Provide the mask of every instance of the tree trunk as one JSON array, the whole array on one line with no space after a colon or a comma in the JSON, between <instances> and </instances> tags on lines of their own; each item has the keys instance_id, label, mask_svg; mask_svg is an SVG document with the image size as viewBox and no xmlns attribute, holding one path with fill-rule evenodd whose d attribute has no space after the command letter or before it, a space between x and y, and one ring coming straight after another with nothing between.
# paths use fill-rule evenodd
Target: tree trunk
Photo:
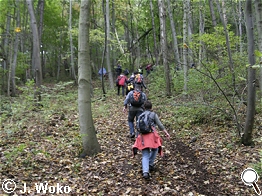
<instances>
[{"instance_id":1,"label":"tree trunk","mask_svg":"<svg viewBox=\"0 0 262 196\"><path fill-rule=\"evenodd\" d=\"M80 157L84 157L88 155L93 155L98 153L101 151L100 146L97 139L94 125L92 116L91 103L91 68L89 48L89 43L90 15L90 8L91 0L81 0L80 14L79 21L78 54L78 71L79 75L78 82L78 104L79 114L80 130L82 138L83 144L83 151Z\"/></svg>"},{"instance_id":2,"label":"tree trunk","mask_svg":"<svg viewBox=\"0 0 262 196\"><path fill-rule=\"evenodd\" d=\"M255 45L254 40L253 26L252 5L252 0L246 0L246 8L245 6L246 12L246 24L247 30L248 50L248 56L249 64L250 64L248 68L248 90L247 107L247 111L244 130L244 134L242 137L242 143L245 145L254 145L253 141L252 140L252 134L254 122L255 110L255 101L256 89L255 85L256 75L256 69L252 68L253 65L255 65L255 60L254 49Z\"/></svg>"},{"instance_id":3,"label":"tree trunk","mask_svg":"<svg viewBox=\"0 0 262 196\"><path fill-rule=\"evenodd\" d=\"M16 31L15 29L16 34L14 44L14 48L13 61L11 67L11 85L12 83L11 88L12 90L11 95L12 97L16 96L16 79L15 74L17 62L18 48L19 44L20 32L21 31L20 26L20 1L18 0L16 0L16 15L17 13L16 20Z\"/></svg>"},{"instance_id":4,"label":"tree trunk","mask_svg":"<svg viewBox=\"0 0 262 196\"><path fill-rule=\"evenodd\" d=\"M165 74L166 90L166 94L167 96L171 96L171 83L170 70L169 65L167 61L167 48L166 31L166 16L164 0L158 0L159 11L160 21L160 38L161 46L163 61L164 70Z\"/></svg>"},{"instance_id":5,"label":"tree trunk","mask_svg":"<svg viewBox=\"0 0 262 196\"><path fill-rule=\"evenodd\" d=\"M213 0L209 0L209 5L211 17L212 19L212 23L215 28L217 25L216 16L214 10Z\"/></svg>"},{"instance_id":6,"label":"tree trunk","mask_svg":"<svg viewBox=\"0 0 262 196\"><path fill-rule=\"evenodd\" d=\"M188 76L188 61L187 63L188 49L187 42L188 42L187 38L188 32L187 33L188 28L187 26L188 16L187 11L188 13L188 7L187 1L189 0L187 0L183 2L183 8L184 12L183 21L183 46L184 44L183 51L183 63L184 79L184 85L183 90L185 95L186 95L188 90L187 86Z\"/></svg>"},{"instance_id":7,"label":"tree trunk","mask_svg":"<svg viewBox=\"0 0 262 196\"><path fill-rule=\"evenodd\" d=\"M69 29L70 49L71 54L70 55L70 70L71 76L75 81L75 83L77 79L75 71L74 58L74 48L72 34L72 1L70 0L69 13Z\"/></svg>"},{"instance_id":8,"label":"tree trunk","mask_svg":"<svg viewBox=\"0 0 262 196\"><path fill-rule=\"evenodd\" d=\"M39 40L41 53L41 57L42 73L44 79L45 76L45 67L44 54L42 44L42 39L43 29L44 13L44 8L45 0L39 0L38 3L38 7L39 23L38 21L39 27L38 25Z\"/></svg>"},{"instance_id":9,"label":"tree trunk","mask_svg":"<svg viewBox=\"0 0 262 196\"><path fill-rule=\"evenodd\" d=\"M225 34L226 39L226 43L227 47L229 61L228 63L232 78L232 86L235 93L238 94L237 90L236 89L235 74L234 65L232 57L230 43L229 36L227 28L227 18L225 14L225 7L223 5L223 0L222 3L222 11L221 9L219 0L217 0L217 7L220 14L220 16L223 26Z\"/></svg>"},{"instance_id":10,"label":"tree trunk","mask_svg":"<svg viewBox=\"0 0 262 196\"><path fill-rule=\"evenodd\" d=\"M106 7L105 12L106 16L105 25L106 29L105 30L105 35L107 38L107 40L105 44L106 44L106 61L108 72L109 81L110 87L112 90L114 87L114 82L113 73L111 68L110 57L110 52L109 48L110 40L110 30L109 15L110 11L109 6L109 0L106 0Z\"/></svg>"},{"instance_id":11,"label":"tree trunk","mask_svg":"<svg viewBox=\"0 0 262 196\"><path fill-rule=\"evenodd\" d=\"M157 66L159 63L158 49L157 44L156 34L156 30L154 16L153 5L152 0L150 0L150 8L152 23L153 32L154 46L154 54L156 59L155 60L155 65Z\"/></svg>"},{"instance_id":12,"label":"tree trunk","mask_svg":"<svg viewBox=\"0 0 262 196\"><path fill-rule=\"evenodd\" d=\"M38 29L36 20L33 7L33 3L32 0L26 0L28 8L28 11L30 15L30 26L31 26L33 41L32 39L33 44L32 53L32 65L36 82L36 85L38 89L36 93L38 99L40 102L41 98L38 90L41 88L42 82L42 70L41 66L40 49L40 43Z\"/></svg>"},{"instance_id":13,"label":"tree trunk","mask_svg":"<svg viewBox=\"0 0 262 196\"><path fill-rule=\"evenodd\" d=\"M204 32L205 24L205 4L201 1L199 1L199 36L202 36L203 35L205 31ZM204 55L204 51L203 42L200 40L199 46L198 65L201 65L202 60L205 58Z\"/></svg>"},{"instance_id":14,"label":"tree trunk","mask_svg":"<svg viewBox=\"0 0 262 196\"><path fill-rule=\"evenodd\" d=\"M242 3L243 2L239 1L238 8L238 13L239 11L238 17L238 21L239 37L239 44L240 44L239 49L241 56L243 53L243 40L242 35L243 37L242 29L242 25L243 19L242 15L243 15L242 7Z\"/></svg>"},{"instance_id":15,"label":"tree trunk","mask_svg":"<svg viewBox=\"0 0 262 196\"><path fill-rule=\"evenodd\" d=\"M173 49L175 57L176 67L176 68L181 69L181 64L179 55L178 44L176 34L175 24L173 18L173 16L171 8L170 0L167 0L168 6L168 10L170 22L172 35L173 45Z\"/></svg>"},{"instance_id":16,"label":"tree trunk","mask_svg":"<svg viewBox=\"0 0 262 196\"><path fill-rule=\"evenodd\" d=\"M193 26L192 8L191 7L191 0L187 0L186 3L187 11L188 29L187 36L188 44L191 44L192 42ZM188 64L190 67L193 63L193 54L192 50L188 50L187 53L188 51Z\"/></svg>"},{"instance_id":17,"label":"tree trunk","mask_svg":"<svg viewBox=\"0 0 262 196\"><path fill-rule=\"evenodd\" d=\"M9 36L5 36L3 42L4 53L3 56L3 70L6 71L8 70L9 49L8 46L9 40ZM8 81L7 81L9 77L8 77L7 73L3 73L3 79L2 77L3 81L1 82L3 82L2 89L3 93L5 90L11 90L8 87ZM10 28L11 18L10 11L8 11L7 16L6 29L5 34L8 35L10 34Z\"/></svg>"},{"instance_id":18,"label":"tree trunk","mask_svg":"<svg viewBox=\"0 0 262 196\"><path fill-rule=\"evenodd\" d=\"M262 4L261 0L255 0L255 6L256 24L257 28L256 28L258 32L258 47L260 52L262 52ZM262 99L262 58L261 56L259 60L260 62L260 75L259 73L260 77L259 77L260 79L260 86L259 84L260 90L260 99Z\"/></svg>"}]
</instances>

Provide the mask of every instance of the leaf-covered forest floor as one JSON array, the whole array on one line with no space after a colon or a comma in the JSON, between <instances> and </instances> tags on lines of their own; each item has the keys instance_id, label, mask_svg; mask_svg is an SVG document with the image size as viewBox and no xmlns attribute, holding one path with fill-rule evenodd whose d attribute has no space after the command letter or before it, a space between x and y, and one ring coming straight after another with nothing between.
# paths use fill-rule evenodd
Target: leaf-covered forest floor
<instances>
[{"instance_id":1,"label":"leaf-covered forest floor","mask_svg":"<svg viewBox=\"0 0 262 196\"><path fill-rule=\"evenodd\" d=\"M54 93L61 95L65 101L61 104L50 98L50 105L60 104L60 110L51 109L47 112L44 108L40 110L26 110L17 119L10 116L7 122L2 123L0 135L0 173L1 185L5 179L12 179L16 184L16 191L9 195L44 195L43 192L38 194L34 184L46 183L50 186L69 186L72 190L67 194L65 188L63 195L175 195L195 196L200 195L212 196L223 195L255 195L253 188L244 184L241 179L241 173L245 169L260 161L261 139L261 129L254 129L254 135L255 147L246 147L239 144L234 130L230 122L220 123L197 124L189 127L177 125L171 111L178 108L169 103L174 102L174 98L170 99L162 97L158 98L150 95L155 110L171 135L171 140L167 141L161 132L164 140L163 148L165 153L163 157L158 156L156 160L156 171L152 172L150 181L146 181L142 178L141 163L141 153L133 157L131 148L134 141L127 137L129 130L127 123L127 115L122 112L124 98L116 95L116 91L109 93L105 99L100 99L102 90L97 90L93 99L93 116L98 138L102 152L92 157L78 158L82 145L80 137L76 96L77 92L76 86ZM27 187L27 193L23 194L19 191L24 189L25 182ZM70 99L69 91L75 93L74 99ZM19 127L13 132L10 123ZM261 179L259 178L257 184L262 189ZM197 138L195 142L189 143L193 136ZM0 186L0 196L5 194ZM47 90L51 93L52 89L50 86ZM45 195L57 195L50 193Z\"/></svg>"}]
</instances>

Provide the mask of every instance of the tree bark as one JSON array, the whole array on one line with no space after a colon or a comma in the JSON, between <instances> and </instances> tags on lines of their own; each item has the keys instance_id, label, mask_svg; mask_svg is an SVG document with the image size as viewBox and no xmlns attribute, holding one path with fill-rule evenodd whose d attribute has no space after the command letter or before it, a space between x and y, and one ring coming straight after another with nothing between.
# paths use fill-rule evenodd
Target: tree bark
<instances>
[{"instance_id":1,"label":"tree bark","mask_svg":"<svg viewBox=\"0 0 262 196\"><path fill-rule=\"evenodd\" d=\"M163 61L164 70L165 74L166 90L166 94L167 96L171 96L171 83L170 70L169 65L167 61L167 48L166 31L166 16L164 0L158 0L159 11L160 21L160 38L161 46Z\"/></svg>"},{"instance_id":2,"label":"tree bark","mask_svg":"<svg viewBox=\"0 0 262 196\"><path fill-rule=\"evenodd\" d=\"M150 0L150 9L151 15L152 25L153 31L154 47L155 63L156 67L159 63L158 49L157 45L156 32L156 30L154 16L153 5L152 0Z\"/></svg>"},{"instance_id":3,"label":"tree bark","mask_svg":"<svg viewBox=\"0 0 262 196\"><path fill-rule=\"evenodd\" d=\"M40 53L40 43L38 29L34 11L33 4L32 0L26 0L28 8L28 11L30 15L30 24L32 32L32 36L33 40L32 39L33 44L32 53L32 66L34 73L36 84L37 87L40 88L42 84L42 71ZM39 94L37 92L38 100L40 100Z\"/></svg>"},{"instance_id":4,"label":"tree bark","mask_svg":"<svg viewBox=\"0 0 262 196\"><path fill-rule=\"evenodd\" d=\"M109 48L110 40L110 33L109 12L110 12L109 5L109 0L106 0L106 6L105 13L106 17L105 24L106 29L105 30L105 36L107 37L106 41L105 45L106 43L106 61L108 72L109 82L111 90L112 89L114 88L114 84L113 73L111 68L110 57L110 52Z\"/></svg>"},{"instance_id":5,"label":"tree bark","mask_svg":"<svg viewBox=\"0 0 262 196\"><path fill-rule=\"evenodd\" d=\"M199 35L200 37L204 34L205 30L204 32L205 24L205 4L201 1L199 1ZM201 63L204 58L204 50L203 43L200 39L199 46L198 65L201 65Z\"/></svg>"},{"instance_id":6,"label":"tree bark","mask_svg":"<svg viewBox=\"0 0 262 196\"><path fill-rule=\"evenodd\" d=\"M72 1L70 0L69 13L69 31L70 47L70 53L71 51L70 58L70 64L71 76L74 80L76 83L77 79L75 71L74 58L74 48L72 34Z\"/></svg>"},{"instance_id":7,"label":"tree bark","mask_svg":"<svg viewBox=\"0 0 262 196\"><path fill-rule=\"evenodd\" d=\"M80 132L82 137L83 147L83 151L80 157L84 157L88 155L93 155L98 153L101 151L100 146L97 139L94 125L92 116L91 103L91 68L89 48L89 41L90 19L90 8L91 0L81 0L80 14L79 21L79 27L78 50L78 71L79 75L78 82L78 106L79 112Z\"/></svg>"},{"instance_id":8,"label":"tree bark","mask_svg":"<svg viewBox=\"0 0 262 196\"><path fill-rule=\"evenodd\" d=\"M255 85L256 75L256 69L252 68L253 65L255 65L255 60L254 49L255 45L254 40L253 25L252 4L252 0L246 0L246 8L245 6L246 12L246 24L247 30L248 50L248 56L249 64L250 64L248 68L248 95L246 119L245 121L244 134L242 137L242 143L247 146L254 145L253 141L252 140L252 134L254 122L255 110L255 101L256 89Z\"/></svg>"},{"instance_id":9,"label":"tree bark","mask_svg":"<svg viewBox=\"0 0 262 196\"><path fill-rule=\"evenodd\" d=\"M188 75L188 59L187 61L188 53L188 48L187 44L188 40L187 38L188 34L188 26L187 28L188 22L187 24L188 18L188 13L187 15L188 9L187 5L188 7L187 1L189 0L185 0L183 3L184 16L183 17L183 49L183 62L184 80L184 85L183 89L185 96L187 93L188 89L187 85Z\"/></svg>"},{"instance_id":10,"label":"tree bark","mask_svg":"<svg viewBox=\"0 0 262 196\"><path fill-rule=\"evenodd\" d=\"M16 0L16 15L17 13L16 20L16 34L14 44L14 48L13 61L11 67L11 84L12 90L11 95L12 97L16 96L16 75L15 75L17 63L18 48L19 44L20 34L21 29L20 28L20 1L18 0Z\"/></svg>"},{"instance_id":11,"label":"tree bark","mask_svg":"<svg viewBox=\"0 0 262 196\"><path fill-rule=\"evenodd\" d=\"M231 73L232 79L232 86L235 93L238 94L237 90L236 89L235 75L234 64L231 51L230 42L229 36L227 28L227 18L225 12L225 7L223 5L224 0L223 2L222 0L222 11L221 9L219 0L217 0L217 7L220 14L220 16L223 26L225 34L226 40L227 49L228 53L228 58L229 60L228 65Z\"/></svg>"},{"instance_id":12,"label":"tree bark","mask_svg":"<svg viewBox=\"0 0 262 196\"><path fill-rule=\"evenodd\" d=\"M178 44L176 34L175 24L173 18L173 16L171 8L170 0L167 0L168 6L168 10L170 22L172 35L173 45L174 57L175 55L176 68L181 69L181 64L179 55Z\"/></svg>"},{"instance_id":13,"label":"tree bark","mask_svg":"<svg viewBox=\"0 0 262 196\"><path fill-rule=\"evenodd\" d=\"M217 25L216 17L215 14L214 9L213 0L209 0L209 4L210 12L212 20L212 23L215 28Z\"/></svg>"},{"instance_id":14,"label":"tree bark","mask_svg":"<svg viewBox=\"0 0 262 196\"><path fill-rule=\"evenodd\" d=\"M255 5L256 25L258 33L258 47L260 52L262 52L262 4L261 0L255 0ZM260 57L260 63L259 61L260 67L260 72L259 76L260 80L259 84L260 82L259 88L260 86L260 99L262 99L262 57Z\"/></svg>"},{"instance_id":15,"label":"tree bark","mask_svg":"<svg viewBox=\"0 0 262 196\"><path fill-rule=\"evenodd\" d=\"M8 66L9 52L8 46L9 40L9 36L6 35L9 35L10 34L10 30L11 18L10 11L8 11L7 16L6 28L5 32L6 36L4 38L3 43L3 69L4 71L8 70ZM8 76L7 73L3 73L2 84L3 82L2 89L3 93L6 89L8 93L7 92L8 96L10 92L10 85L7 84L11 84L6 80L8 80Z\"/></svg>"}]
</instances>

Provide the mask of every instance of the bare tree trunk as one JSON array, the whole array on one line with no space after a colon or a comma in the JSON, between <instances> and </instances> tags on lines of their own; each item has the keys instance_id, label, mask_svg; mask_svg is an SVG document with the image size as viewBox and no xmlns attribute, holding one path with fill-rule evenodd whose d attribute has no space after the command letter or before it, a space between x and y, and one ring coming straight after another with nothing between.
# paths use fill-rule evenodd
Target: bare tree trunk
<instances>
[{"instance_id":1,"label":"bare tree trunk","mask_svg":"<svg viewBox=\"0 0 262 196\"><path fill-rule=\"evenodd\" d=\"M106 47L106 61L108 72L109 82L111 90L112 89L114 88L114 84L113 73L111 68L110 59L110 52L109 48L110 40L110 31L109 14L110 11L109 6L109 0L106 0L106 7L105 12L106 16L105 25L106 23L105 28L106 26L105 33L107 38Z\"/></svg>"},{"instance_id":2,"label":"bare tree trunk","mask_svg":"<svg viewBox=\"0 0 262 196\"><path fill-rule=\"evenodd\" d=\"M186 95L188 90L187 86L188 74L188 63L187 59L188 55L188 48L187 44L188 40L187 41L188 31L187 33L188 29L187 25L188 17L188 13L187 15L188 9L187 5L188 7L187 1L189 0L185 0L183 3L184 16L183 17L183 46L184 44L183 53L183 63L184 79L184 85L183 90L185 95Z\"/></svg>"},{"instance_id":3,"label":"bare tree trunk","mask_svg":"<svg viewBox=\"0 0 262 196\"><path fill-rule=\"evenodd\" d=\"M239 48L240 54L243 54L243 42L242 37L243 35L242 30L242 26L243 16L242 18L243 14L242 7L242 3L243 2L239 1L238 8L238 13L239 11L238 18L238 22L239 38L239 44L240 44Z\"/></svg>"},{"instance_id":4,"label":"bare tree trunk","mask_svg":"<svg viewBox=\"0 0 262 196\"><path fill-rule=\"evenodd\" d=\"M179 55L178 44L176 34L175 24L173 18L173 16L171 8L170 0L167 0L168 6L168 10L170 22L172 35L173 45L173 49L175 57L175 61L177 65L176 64L176 68L181 69L181 64Z\"/></svg>"},{"instance_id":5,"label":"bare tree trunk","mask_svg":"<svg viewBox=\"0 0 262 196\"><path fill-rule=\"evenodd\" d=\"M187 39L189 44L192 43L193 26L192 10L191 5L191 0L187 0L186 2L187 4L186 8L187 7L188 28L188 35ZM189 60L188 65L190 65L190 67L193 63L193 54L192 50L188 50L187 53L188 51L188 62Z\"/></svg>"},{"instance_id":6,"label":"bare tree trunk","mask_svg":"<svg viewBox=\"0 0 262 196\"><path fill-rule=\"evenodd\" d=\"M8 46L9 40L10 28L11 20L10 11L8 11L7 16L6 29L4 38L3 42L4 54L3 63L3 67L4 71L8 70L8 66L9 52ZM2 80L3 79L2 91L4 92L6 90L10 92L10 89L7 84L8 84L8 78L9 78L7 74L8 73L4 73Z\"/></svg>"},{"instance_id":7,"label":"bare tree trunk","mask_svg":"<svg viewBox=\"0 0 262 196\"><path fill-rule=\"evenodd\" d=\"M42 71L40 55L40 43L38 29L36 20L33 7L33 3L32 0L26 0L30 17L30 24L32 32L33 42L33 47L32 62L32 66L35 70L34 69L36 84L37 88L41 89L40 88L42 84ZM38 100L42 99L40 97L39 91L37 94Z\"/></svg>"},{"instance_id":8,"label":"bare tree trunk","mask_svg":"<svg viewBox=\"0 0 262 196\"><path fill-rule=\"evenodd\" d=\"M18 0L16 0L16 15L17 13L16 20L16 34L14 44L14 48L13 61L11 67L11 85L12 83L11 88L12 90L11 95L12 97L16 96L16 79L15 74L17 62L18 48L19 44L20 32L21 31L20 26L20 1Z\"/></svg>"},{"instance_id":9,"label":"bare tree trunk","mask_svg":"<svg viewBox=\"0 0 262 196\"><path fill-rule=\"evenodd\" d=\"M40 52L40 43L38 29L33 6L33 2L30 0L26 0L30 17L30 24L32 32L32 40L33 44L32 53L32 66L36 83L36 89L34 95L36 101L41 101L41 93L42 77L42 70Z\"/></svg>"},{"instance_id":10,"label":"bare tree trunk","mask_svg":"<svg viewBox=\"0 0 262 196\"><path fill-rule=\"evenodd\" d=\"M91 0L81 0L80 14L79 21L79 27L78 50L78 66L79 72L78 70L79 75L78 82L78 104L79 114L80 130L82 138L83 144L83 151L80 157L84 157L88 155L93 155L99 153L101 149L97 139L94 125L92 116L91 101L91 68L89 48L89 43L90 15L90 8Z\"/></svg>"},{"instance_id":11,"label":"bare tree trunk","mask_svg":"<svg viewBox=\"0 0 262 196\"><path fill-rule=\"evenodd\" d=\"M70 53L71 51L70 58L70 70L71 76L75 81L76 83L77 79L75 71L74 58L74 48L72 36L72 0L70 0L69 13L69 31L70 47Z\"/></svg>"},{"instance_id":12,"label":"bare tree trunk","mask_svg":"<svg viewBox=\"0 0 262 196\"><path fill-rule=\"evenodd\" d=\"M231 52L229 36L227 28L227 20L225 14L225 10L224 12L225 7L222 8L222 11L221 9L219 0L217 0L217 7L219 11L221 20L223 25L224 30L226 39L226 42L228 54L229 62L228 61L230 71L232 76L232 86L235 93L238 94L236 90L235 78L235 74L234 65Z\"/></svg>"},{"instance_id":13,"label":"bare tree trunk","mask_svg":"<svg viewBox=\"0 0 262 196\"><path fill-rule=\"evenodd\" d=\"M39 23L38 29L39 37L40 49L41 53L41 57L42 73L44 79L45 76L45 67L44 54L42 45L42 41L43 27L44 12L44 8L45 0L39 0L38 3L38 10L39 20L38 25Z\"/></svg>"},{"instance_id":14,"label":"bare tree trunk","mask_svg":"<svg viewBox=\"0 0 262 196\"><path fill-rule=\"evenodd\" d=\"M248 54L249 64L250 64L248 68L248 96L247 107L247 111L244 130L244 134L242 137L242 143L249 146L254 144L252 140L252 134L254 122L255 110L255 101L256 89L255 85L256 73L256 69L252 68L253 65L255 65L255 60L254 49L255 45L254 40L253 25L252 4L252 0L246 0L246 8L245 6L246 12L246 24L247 30L248 50Z\"/></svg>"},{"instance_id":15,"label":"bare tree trunk","mask_svg":"<svg viewBox=\"0 0 262 196\"><path fill-rule=\"evenodd\" d=\"M204 32L205 24L205 4L201 1L199 1L199 36L202 36L203 35L205 31ZM202 60L204 59L204 52L203 43L204 42L200 41L199 46L199 54L198 61L199 61L198 65L201 65Z\"/></svg>"},{"instance_id":16,"label":"bare tree trunk","mask_svg":"<svg viewBox=\"0 0 262 196\"><path fill-rule=\"evenodd\" d=\"M170 70L169 65L167 61L167 48L166 31L166 16L164 0L158 0L159 11L160 21L160 38L161 46L163 61L164 70L165 74L166 90L166 94L167 96L171 96L171 83Z\"/></svg>"},{"instance_id":17,"label":"bare tree trunk","mask_svg":"<svg viewBox=\"0 0 262 196\"><path fill-rule=\"evenodd\" d=\"M210 15L211 13L212 23L215 28L217 25L216 17L215 14L214 9L213 0L207 0L209 1Z\"/></svg>"},{"instance_id":18,"label":"bare tree trunk","mask_svg":"<svg viewBox=\"0 0 262 196\"><path fill-rule=\"evenodd\" d=\"M153 31L154 47L155 63L156 67L159 63L158 49L157 45L156 32L156 30L154 16L153 5L152 0L150 0L150 8L152 23Z\"/></svg>"},{"instance_id":19,"label":"bare tree trunk","mask_svg":"<svg viewBox=\"0 0 262 196\"><path fill-rule=\"evenodd\" d=\"M262 50L262 4L261 0L255 0L255 5L256 25L258 33L258 46L260 53ZM260 86L259 84L260 90L260 99L262 99L262 57L260 57L260 75L259 73L260 77L259 76L260 80Z\"/></svg>"}]
</instances>

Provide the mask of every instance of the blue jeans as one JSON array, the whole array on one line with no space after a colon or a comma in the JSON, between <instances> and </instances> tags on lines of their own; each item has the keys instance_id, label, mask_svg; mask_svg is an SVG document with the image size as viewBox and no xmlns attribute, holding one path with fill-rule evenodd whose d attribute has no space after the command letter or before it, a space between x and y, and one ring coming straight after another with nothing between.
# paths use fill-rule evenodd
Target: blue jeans
<instances>
[{"instance_id":1,"label":"blue jeans","mask_svg":"<svg viewBox=\"0 0 262 196\"><path fill-rule=\"evenodd\" d=\"M144 149L142 151L142 167L143 173L148 172L149 174L149 165L152 166L154 165L154 161L156 157L158 150L158 148L152 149L151 150L148 148Z\"/></svg>"},{"instance_id":2,"label":"blue jeans","mask_svg":"<svg viewBox=\"0 0 262 196\"><path fill-rule=\"evenodd\" d=\"M130 131L130 135L131 135L135 134L134 127L134 120L136 117L136 121L138 119L139 115L140 115L144 112L142 111L129 111L128 116L128 123Z\"/></svg>"}]
</instances>

